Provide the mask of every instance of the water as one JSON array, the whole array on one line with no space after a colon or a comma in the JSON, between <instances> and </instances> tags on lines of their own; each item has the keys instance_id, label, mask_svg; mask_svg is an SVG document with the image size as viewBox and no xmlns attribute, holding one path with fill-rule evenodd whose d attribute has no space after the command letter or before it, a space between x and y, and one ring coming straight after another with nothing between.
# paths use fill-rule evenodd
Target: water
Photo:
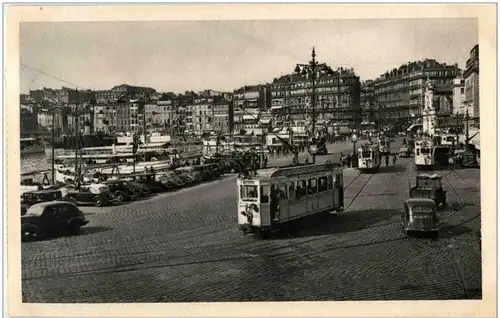
<instances>
[{"instance_id":1,"label":"water","mask_svg":"<svg viewBox=\"0 0 500 318\"><path fill-rule=\"evenodd\" d=\"M21 158L21 173L26 173L36 171L51 169L51 164L47 160L47 158L44 153L37 154L23 155ZM31 175L26 177L32 178L35 181L42 182L44 176L43 172L39 174ZM50 171L46 174L50 181L51 179L51 175Z\"/></svg>"}]
</instances>

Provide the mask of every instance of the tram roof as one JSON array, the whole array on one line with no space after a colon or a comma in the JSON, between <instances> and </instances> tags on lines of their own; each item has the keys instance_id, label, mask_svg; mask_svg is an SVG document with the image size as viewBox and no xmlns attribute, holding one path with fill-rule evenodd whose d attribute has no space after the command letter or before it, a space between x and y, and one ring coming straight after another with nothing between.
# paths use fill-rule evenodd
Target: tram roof
<instances>
[{"instance_id":1,"label":"tram roof","mask_svg":"<svg viewBox=\"0 0 500 318\"><path fill-rule=\"evenodd\" d=\"M335 170L342 170L342 168L336 168L331 164L310 164L306 165L296 166L280 167L276 167L264 169L259 170L257 178L262 180L263 179L274 179L282 177L288 177L304 175Z\"/></svg>"}]
</instances>

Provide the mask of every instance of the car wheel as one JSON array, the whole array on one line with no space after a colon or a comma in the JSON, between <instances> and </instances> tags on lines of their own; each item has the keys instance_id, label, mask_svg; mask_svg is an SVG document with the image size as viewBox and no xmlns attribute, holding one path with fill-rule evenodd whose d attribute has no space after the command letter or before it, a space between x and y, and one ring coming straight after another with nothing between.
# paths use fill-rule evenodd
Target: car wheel
<instances>
[{"instance_id":1,"label":"car wheel","mask_svg":"<svg viewBox=\"0 0 500 318\"><path fill-rule=\"evenodd\" d=\"M115 199L116 201L121 203L122 202L123 202L125 198L124 197L123 193L119 192L115 194Z\"/></svg>"},{"instance_id":2,"label":"car wheel","mask_svg":"<svg viewBox=\"0 0 500 318\"><path fill-rule=\"evenodd\" d=\"M95 198L94 199L94 204L96 207L100 207L103 206L103 202L102 198L98 197L97 197Z\"/></svg>"},{"instance_id":3,"label":"car wheel","mask_svg":"<svg viewBox=\"0 0 500 318\"><path fill-rule=\"evenodd\" d=\"M27 226L29 227L25 227L21 228L21 238L23 242L29 241L35 239L37 236L38 232L36 228L31 226Z\"/></svg>"}]
</instances>

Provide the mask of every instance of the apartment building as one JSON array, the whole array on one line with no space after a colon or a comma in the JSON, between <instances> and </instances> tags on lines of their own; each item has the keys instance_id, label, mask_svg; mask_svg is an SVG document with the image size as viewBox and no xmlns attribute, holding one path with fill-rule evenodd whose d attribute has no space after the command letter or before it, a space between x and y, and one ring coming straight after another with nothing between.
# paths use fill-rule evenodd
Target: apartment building
<instances>
[{"instance_id":1,"label":"apartment building","mask_svg":"<svg viewBox=\"0 0 500 318\"><path fill-rule=\"evenodd\" d=\"M317 74L315 81L315 114L317 122L323 122L327 124L334 124L340 127L343 126L348 127L351 122L360 122L360 94L361 86L359 78L352 69L339 68L330 74ZM282 124L286 126L310 126L312 113L312 75L293 74L274 79L271 85L271 111L278 124Z\"/></svg>"},{"instance_id":2,"label":"apartment building","mask_svg":"<svg viewBox=\"0 0 500 318\"><path fill-rule=\"evenodd\" d=\"M479 83L479 46L475 45L470 52L468 61L467 59L465 70L463 75L465 83L465 91L464 102L466 110L468 110L469 116L471 119L470 124L475 126L479 126L480 120L480 106Z\"/></svg>"},{"instance_id":3,"label":"apartment building","mask_svg":"<svg viewBox=\"0 0 500 318\"><path fill-rule=\"evenodd\" d=\"M445 109L451 111L454 80L460 72L457 64L453 65L448 65L445 63L440 63L435 60L427 59L422 61L410 62L383 74L378 78L374 82L375 99L381 112L381 117L394 121L394 120L399 119L407 120L414 116L421 117L424 106L424 96L428 78L431 82L435 90L435 98L439 99L437 109L441 109L441 113L445 113Z\"/></svg>"}]
</instances>

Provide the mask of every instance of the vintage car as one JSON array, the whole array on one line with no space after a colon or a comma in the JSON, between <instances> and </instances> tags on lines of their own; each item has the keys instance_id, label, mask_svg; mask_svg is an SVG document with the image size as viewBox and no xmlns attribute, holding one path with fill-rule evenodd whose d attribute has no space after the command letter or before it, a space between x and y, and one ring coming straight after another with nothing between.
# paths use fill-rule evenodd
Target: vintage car
<instances>
[{"instance_id":1,"label":"vintage car","mask_svg":"<svg viewBox=\"0 0 500 318\"><path fill-rule=\"evenodd\" d=\"M419 198L410 198L404 202L404 208L401 214L404 233L407 235L417 232L423 233L421 232L431 233L436 236L438 235L439 227L439 221L436 210L436 205L433 199Z\"/></svg>"},{"instance_id":2,"label":"vintage car","mask_svg":"<svg viewBox=\"0 0 500 318\"><path fill-rule=\"evenodd\" d=\"M180 174L178 174L174 171L162 171L157 174L155 178L158 182L162 184L165 189L172 189L179 188L183 187L186 183L186 181L182 178Z\"/></svg>"},{"instance_id":3,"label":"vintage car","mask_svg":"<svg viewBox=\"0 0 500 318\"><path fill-rule=\"evenodd\" d=\"M39 203L30 207L25 215L21 216L21 236L23 241L39 238L45 235L61 232L69 232L73 234L78 232L82 226L84 226L90 222L86 219L82 211L80 211L78 207L72 203L64 201L54 201L50 202Z\"/></svg>"},{"instance_id":4,"label":"vintage car","mask_svg":"<svg viewBox=\"0 0 500 318\"><path fill-rule=\"evenodd\" d=\"M153 192L159 192L165 189L164 188L163 185L156 180L156 176L158 172L156 173L137 173L128 175L123 179L130 182L134 185L140 187L145 195L147 195Z\"/></svg>"},{"instance_id":5,"label":"vintage car","mask_svg":"<svg viewBox=\"0 0 500 318\"><path fill-rule=\"evenodd\" d=\"M479 163L477 155L472 152L468 151L464 151L461 155L460 153L460 163L461 167L466 168L479 168Z\"/></svg>"},{"instance_id":6,"label":"vintage car","mask_svg":"<svg viewBox=\"0 0 500 318\"><path fill-rule=\"evenodd\" d=\"M409 157L411 156L411 152L409 147L402 147L399 149L399 153L398 155L399 157L403 157L404 158Z\"/></svg>"},{"instance_id":7,"label":"vintage car","mask_svg":"<svg viewBox=\"0 0 500 318\"><path fill-rule=\"evenodd\" d=\"M441 176L435 175L419 174L416 178L416 186L410 186L410 198L422 198L431 199L435 202L436 206L443 209L446 205L446 192L442 186Z\"/></svg>"},{"instance_id":8,"label":"vintage car","mask_svg":"<svg viewBox=\"0 0 500 318\"><path fill-rule=\"evenodd\" d=\"M210 172L212 176L212 178L216 178L221 176L222 174L222 170L220 169L219 168L218 164L210 163L209 164L205 164L201 165L202 169L208 169Z\"/></svg>"},{"instance_id":9,"label":"vintage car","mask_svg":"<svg viewBox=\"0 0 500 318\"><path fill-rule=\"evenodd\" d=\"M132 188L133 191L136 192L137 196L142 197L149 195L153 192L151 190L145 183L141 183L137 182L135 178L128 176L125 178L121 180L128 182Z\"/></svg>"},{"instance_id":10,"label":"vintage car","mask_svg":"<svg viewBox=\"0 0 500 318\"><path fill-rule=\"evenodd\" d=\"M29 192L38 191L43 190L43 187L41 183L35 182L34 181L32 178L26 178L20 181L20 188L21 198L24 193Z\"/></svg>"},{"instance_id":11,"label":"vintage car","mask_svg":"<svg viewBox=\"0 0 500 318\"><path fill-rule=\"evenodd\" d=\"M21 203L26 205L29 206L39 203L52 201L56 200L60 200L62 198L62 194L61 191L57 190L39 190L41 191L37 191L27 192L23 193Z\"/></svg>"},{"instance_id":12,"label":"vintage car","mask_svg":"<svg viewBox=\"0 0 500 318\"><path fill-rule=\"evenodd\" d=\"M109 187L110 192L112 200L118 202L123 202L130 201L133 197L137 196L137 193L135 193L128 182L123 180L107 180L102 183Z\"/></svg>"},{"instance_id":13,"label":"vintage car","mask_svg":"<svg viewBox=\"0 0 500 318\"><path fill-rule=\"evenodd\" d=\"M202 181L202 177L201 170L196 168L192 166L184 166L186 167L181 167L176 169L175 171L185 175L189 182L190 183L194 183Z\"/></svg>"},{"instance_id":14,"label":"vintage car","mask_svg":"<svg viewBox=\"0 0 500 318\"><path fill-rule=\"evenodd\" d=\"M202 181L207 181L211 180L215 177L214 173L210 167L209 165L194 165L196 166L192 166L192 168L200 172L201 177Z\"/></svg>"},{"instance_id":15,"label":"vintage car","mask_svg":"<svg viewBox=\"0 0 500 318\"><path fill-rule=\"evenodd\" d=\"M28 205L22 204L21 205L21 216L26 214L29 207Z\"/></svg>"},{"instance_id":16,"label":"vintage car","mask_svg":"<svg viewBox=\"0 0 500 318\"><path fill-rule=\"evenodd\" d=\"M65 201L71 202L77 205L94 205L98 207L110 204L112 202L109 187L103 184L91 184L86 186L82 186L79 190L69 190L63 198L64 202Z\"/></svg>"}]
</instances>

